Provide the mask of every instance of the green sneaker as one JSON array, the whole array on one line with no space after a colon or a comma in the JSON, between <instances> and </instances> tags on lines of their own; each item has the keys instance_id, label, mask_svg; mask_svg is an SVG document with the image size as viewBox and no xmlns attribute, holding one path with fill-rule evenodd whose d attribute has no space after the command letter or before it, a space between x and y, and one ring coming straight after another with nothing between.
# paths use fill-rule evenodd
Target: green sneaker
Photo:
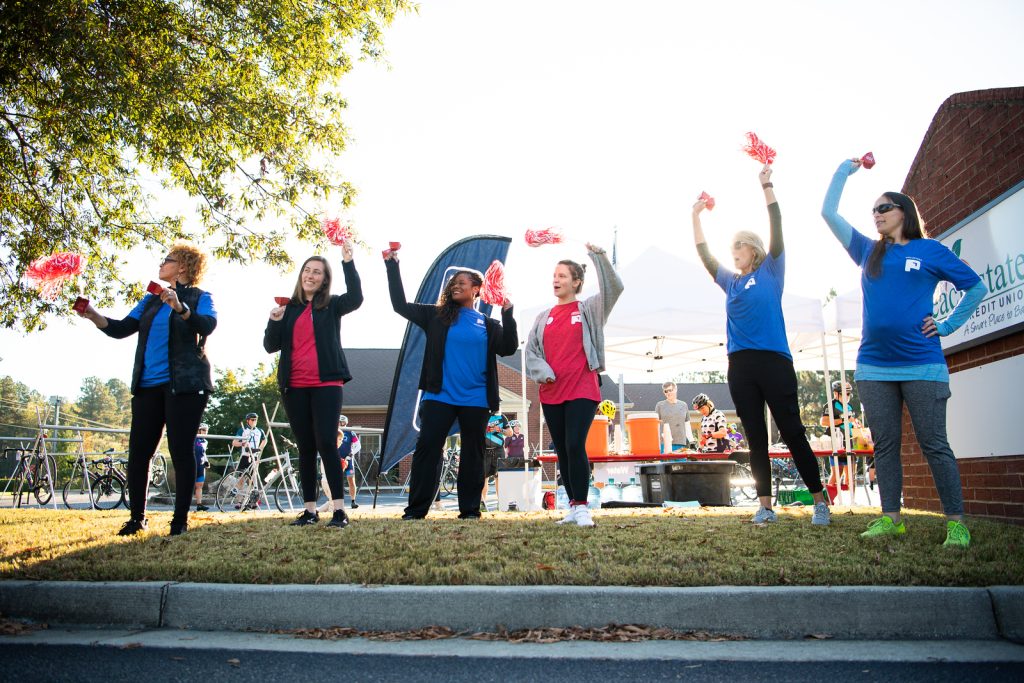
<instances>
[{"instance_id":1,"label":"green sneaker","mask_svg":"<svg viewBox=\"0 0 1024 683\"><path fill-rule=\"evenodd\" d=\"M947 522L947 537L943 544L943 547L968 548L970 543L971 537L969 531L962 522L953 520Z\"/></svg>"},{"instance_id":2,"label":"green sneaker","mask_svg":"<svg viewBox=\"0 0 1024 683\"><path fill-rule=\"evenodd\" d=\"M901 521L898 525L894 523L892 519L885 515L870 523L866 531L859 535L863 538L872 538L886 536L898 536L906 533L905 524Z\"/></svg>"}]
</instances>

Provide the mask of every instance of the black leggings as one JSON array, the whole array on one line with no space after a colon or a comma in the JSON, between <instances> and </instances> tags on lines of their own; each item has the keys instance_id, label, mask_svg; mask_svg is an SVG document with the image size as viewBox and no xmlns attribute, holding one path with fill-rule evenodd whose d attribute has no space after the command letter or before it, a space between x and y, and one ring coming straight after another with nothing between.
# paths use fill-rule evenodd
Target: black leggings
<instances>
[{"instance_id":1,"label":"black leggings","mask_svg":"<svg viewBox=\"0 0 1024 683\"><path fill-rule=\"evenodd\" d=\"M404 514L415 517L425 517L432 502L438 494L444 443L454 422L458 419L461 443L457 487L460 517L479 517L483 481L483 453L486 427L490 414L488 408L457 406L433 400L425 400L420 403L419 413L421 428L413 454L408 505Z\"/></svg>"},{"instance_id":2,"label":"black leggings","mask_svg":"<svg viewBox=\"0 0 1024 683\"><path fill-rule=\"evenodd\" d=\"M587 435L594 419L598 402L590 399L576 399L558 404L542 404L543 413L553 440L562 481L570 501L577 503L587 503L590 478L590 467L586 449Z\"/></svg>"},{"instance_id":3,"label":"black leggings","mask_svg":"<svg viewBox=\"0 0 1024 683\"><path fill-rule=\"evenodd\" d=\"M186 523L196 480L196 465L193 446L197 431L209 397L206 393L171 394L169 383L155 387L140 388L131 399L131 429L129 437L128 478L131 518L139 521L145 517L151 462L166 425L167 445L175 472L175 501L172 525L182 525Z\"/></svg>"},{"instance_id":4,"label":"black leggings","mask_svg":"<svg viewBox=\"0 0 1024 683\"><path fill-rule=\"evenodd\" d=\"M319 453L329 488L336 499L342 499L344 494L344 479L337 451L338 428L342 405L342 387L338 386L289 388L283 393L283 403L299 452L299 472L304 503L316 502L318 483L316 460Z\"/></svg>"},{"instance_id":5,"label":"black leggings","mask_svg":"<svg viewBox=\"0 0 1024 683\"><path fill-rule=\"evenodd\" d=\"M816 458L806 438L805 429L800 418L795 371L791 360L775 352L754 350L743 350L729 354L728 385L739 417L743 425L750 450L750 462L758 496L770 496L772 491L771 470L768 448L768 433L764 409L767 404L805 484L811 493L819 493L823 488Z\"/></svg>"}]
</instances>

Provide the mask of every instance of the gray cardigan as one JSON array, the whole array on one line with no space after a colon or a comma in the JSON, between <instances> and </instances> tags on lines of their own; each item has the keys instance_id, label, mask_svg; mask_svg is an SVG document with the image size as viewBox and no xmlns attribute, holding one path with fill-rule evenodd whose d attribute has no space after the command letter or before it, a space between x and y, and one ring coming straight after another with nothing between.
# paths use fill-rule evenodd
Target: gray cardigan
<instances>
[{"instance_id":1,"label":"gray cardigan","mask_svg":"<svg viewBox=\"0 0 1024 683\"><path fill-rule=\"evenodd\" d=\"M579 302L584 350L590 370L597 372L603 372L605 360L604 327L607 317L624 289L622 281L614 270L605 252L587 252L596 267L599 292ZM546 361L543 340L544 331L551 309L547 308L538 315L531 329L525 349L526 355L525 361L527 376L538 383L544 383L548 378L555 379L554 371Z\"/></svg>"}]
</instances>

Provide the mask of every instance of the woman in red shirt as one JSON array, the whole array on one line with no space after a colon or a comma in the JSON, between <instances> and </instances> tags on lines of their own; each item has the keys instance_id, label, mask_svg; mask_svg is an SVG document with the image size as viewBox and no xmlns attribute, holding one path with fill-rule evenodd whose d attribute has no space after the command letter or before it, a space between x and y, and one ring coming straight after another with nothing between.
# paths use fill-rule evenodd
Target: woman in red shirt
<instances>
[{"instance_id":1,"label":"woman in red shirt","mask_svg":"<svg viewBox=\"0 0 1024 683\"><path fill-rule=\"evenodd\" d=\"M539 396L557 456L560 474L570 500L570 513L557 523L574 523L580 526L594 526L587 504L590 471L585 444L600 398L598 375L604 368L604 322L624 288L603 249L587 243L588 253L597 270L600 292L580 302L576 298L583 286L585 266L569 260L559 261L554 271L553 290L558 304L537 316L526 346L526 367L528 376L540 384Z\"/></svg>"},{"instance_id":2,"label":"woman in red shirt","mask_svg":"<svg viewBox=\"0 0 1024 683\"><path fill-rule=\"evenodd\" d=\"M344 509L343 475L336 451L337 426L342 406L342 385L351 379L340 341L340 317L359 308L363 300L360 279L355 268L351 243L347 242L342 248L346 294L330 295L332 276L329 262L323 256L312 256L303 263L291 299L287 305L272 308L264 339L264 347L270 353L281 351L278 378L284 407L299 450L299 468L305 511L291 524L296 526L315 525L320 520L316 508L317 491L316 458L320 454L330 490L342 496L333 500L334 514L328 526L343 528L349 523Z\"/></svg>"}]
</instances>

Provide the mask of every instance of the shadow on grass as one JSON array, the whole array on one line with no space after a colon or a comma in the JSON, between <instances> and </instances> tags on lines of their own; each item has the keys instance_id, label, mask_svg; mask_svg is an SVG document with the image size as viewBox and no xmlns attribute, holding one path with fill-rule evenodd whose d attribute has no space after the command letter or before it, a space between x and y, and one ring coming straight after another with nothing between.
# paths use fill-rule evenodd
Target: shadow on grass
<instances>
[{"instance_id":1,"label":"shadow on grass","mask_svg":"<svg viewBox=\"0 0 1024 683\"><path fill-rule=\"evenodd\" d=\"M439 513L423 521L403 522L394 515L356 511L347 529L289 527L292 516L201 513L191 515L189 532L180 538L165 536L171 513L153 513L148 533L127 539L114 535L126 516L122 513L28 510L0 512L0 578L51 580L146 580L266 584L313 583L457 585L612 585L661 586L748 585L888 585L979 586L1024 583L1024 527L969 519L974 542L967 552L941 548L946 531L943 517L927 512L905 511L908 534L900 539L865 541L858 535L878 513L872 509L836 509L831 527L812 527L809 508L784 509L775 525L750 525L748 509L707 508L681 510L601 511L594 514L598 526L590 529L554 525L557 513L493 513L478 521L460 521L451 513Z\"/></svg>"}]
</instances>

